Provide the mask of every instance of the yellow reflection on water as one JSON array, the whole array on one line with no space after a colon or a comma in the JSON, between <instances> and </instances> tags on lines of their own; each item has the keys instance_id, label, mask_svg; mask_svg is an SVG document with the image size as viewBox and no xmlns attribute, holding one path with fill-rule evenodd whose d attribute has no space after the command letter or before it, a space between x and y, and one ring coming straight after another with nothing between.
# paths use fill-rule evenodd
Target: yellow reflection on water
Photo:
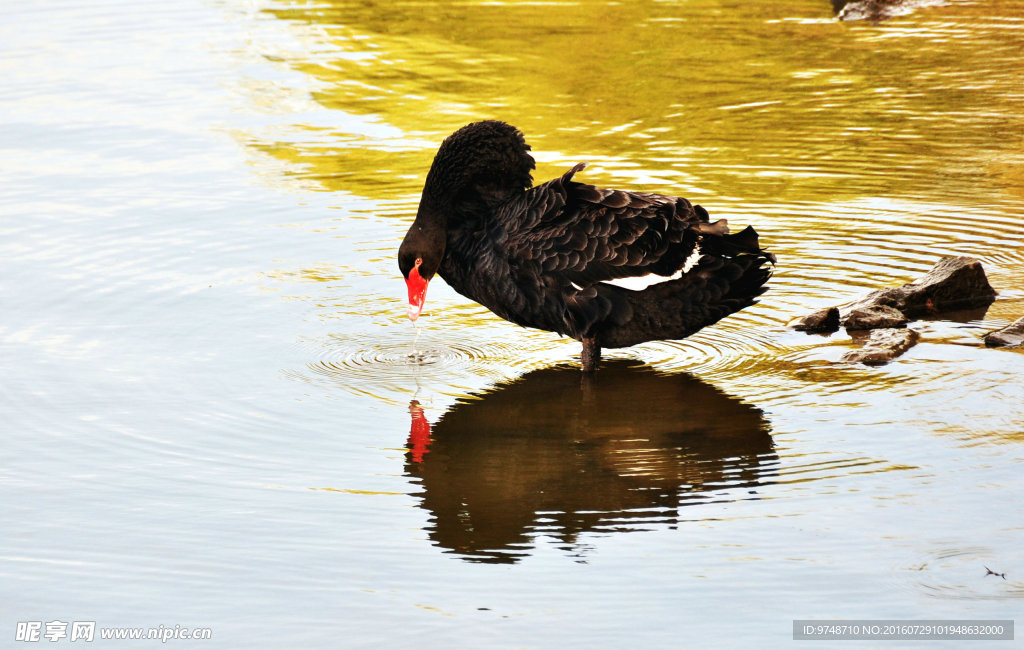
<instances>
[{"instance_id":1,"label":"yellow reflection on water","mask_svg":"<svg viewBox=\"0 0 1024 650\"><path fill-rule=\"evenodd\" d=\"M327 3L271 6L267 11L280 19L320 28L321 40L286 63L317 81L311 96L336 118L335 126L297 127L289 140L253 144L302 167L326 187L375 196L391 191L416 192L439 139L470 120L496 116L520 126L539 152L552 152L536 175L544 179L576 160L602 160L601 168L587 170L597 181L629 180L629 166L637 165L652 177L668 176L678 193L703 188L721 196L796 201L894 192L932 199L975 193L992 160L1015 147L1021 121L1021 22L1002 18L1021 3L1000 3L1003 10L971 4L934 10L874 26L833 22L826 2L817 7L794 1L725 8L720 2L656 3L370 3L333 0Z\"/></svg>"}]
</instances>

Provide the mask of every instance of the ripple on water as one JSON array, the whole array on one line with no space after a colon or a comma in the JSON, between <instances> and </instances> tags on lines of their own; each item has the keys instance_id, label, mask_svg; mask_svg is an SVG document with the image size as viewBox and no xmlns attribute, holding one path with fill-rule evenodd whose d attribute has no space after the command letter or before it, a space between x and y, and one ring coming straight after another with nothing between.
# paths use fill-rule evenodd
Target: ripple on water
<instances>
[{"instance_id":1,"label":"ripple on water","mask_svg":"<svg viewBox=\"0 0 1024 650\"><path fill-rule=\"evenodd\" d=\"M770 321L763 312L754 309L734 314L724 321L710 328L705 329L685 339L672 341L653 341L636 348L635 356L664 370L680 370L705 376L753 367L763 359L782 354L783 350L777 340L779 325Z\"/></svg>"},{"instance_id":2,"label":"ripple on water","mask_svg":"<svg viewBox=\"0 0 1024 650\"><path fill-rule=\"evenodd\" d=\"M426 377L443 376L445 383L454 388L470 389L508 377L511 369L523 362L518 360L523 351L508 341L466 336L441 338L422 329L418 335L402 327L402 331L385 330L371 340L361 334L332 334L325 338L310 339L301 343L305 347L313 347L316 358L307 363L305 369L287 373L303 381L340 386L354 393L371 396L391 403L402 404L408 400L409 393L417 389L420 380Z\"/></svg>"},{"instance_id":3,"label":"ripple on water","mask_svg":"<svg viewBox=\"0 0 1024 650\"><path fill-rule=\"evenodd\" d=\"M963 546L933 549L912 566L906 568L912 577L906 581L905 587L938 599L961 600L1018 600L1024 597L1024 583L1014 578L1000 562L998 549L981 546Z\"/></svg>"}]
</instances>

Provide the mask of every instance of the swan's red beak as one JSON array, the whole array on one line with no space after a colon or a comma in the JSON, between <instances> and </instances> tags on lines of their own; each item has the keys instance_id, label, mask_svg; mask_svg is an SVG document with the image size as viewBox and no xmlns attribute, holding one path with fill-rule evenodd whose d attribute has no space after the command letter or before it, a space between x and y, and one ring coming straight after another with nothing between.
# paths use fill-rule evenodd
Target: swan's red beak
<instances>
[{"instance_id":1,"label":"swan's red beak","mask_svg":"<svg viewBox=\"0 0 1024 650\"><path fill-rule=\"evenodd\" d=\"M428 284L428 280L424 279L418 272L423 260L418 258L409 273L406 280L408 291L409 300L408 317L414 321L418 318L423 308Z\"/></svg>"}]
</instances>

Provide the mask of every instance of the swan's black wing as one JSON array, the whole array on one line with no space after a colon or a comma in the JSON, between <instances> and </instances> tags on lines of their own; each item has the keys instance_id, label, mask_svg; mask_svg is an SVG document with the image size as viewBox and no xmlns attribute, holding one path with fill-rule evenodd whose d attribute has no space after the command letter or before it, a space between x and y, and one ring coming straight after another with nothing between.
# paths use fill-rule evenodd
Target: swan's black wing
<instances>
[{"instance_id":1,"label":"swan's black wing","mask_svg":"<svg viewBox=\"0 0 1024 650\"><path fill-rule=\"evenodd\" d=\"M523 196L503 206L497 216L504 235L500 238L511 271L524 295L543 302L549 328L566 332L577 338L620 330L627 333L621 340L679 337L671 332L693 331L741 307L739 303L715 306L751 264L747 257L738 260L741 266L716 276L716 269L745 252L766 262L774 257L760 249L756 232L750 227L730 236L724 219L710 224L707 211L683 198L598 188L571 180L584 165L578 164L563 176L528 190ZM654 274L669 277L680 271L699 244L701 257L693 272L660 287L637 293L604 283L611 280ZM687 294L688 314L661 314L647 302L662 294ZM766 274L743 284L764 284ZM633 319L642 313L646 326Z\"/></svg>"},{"instance_id":2,"label":"swan's black wing","mask_svg":"<svg viewBox=\"0 0 1024 650\"><path fill-rule=\"evenodd\" d=\"M524 196L505 207L499 217L507 233L506 250L511 262L539 265L544 274L581 287L597 282L651 274L669 276L679 270L696 245L702 231L724 234L727 230L724 221L711 226L706 211L685 199L646 193L604 189L573 181L572 176L585 166L581 162L561 177L528 190Z\"/></svg>"}]
</instances>

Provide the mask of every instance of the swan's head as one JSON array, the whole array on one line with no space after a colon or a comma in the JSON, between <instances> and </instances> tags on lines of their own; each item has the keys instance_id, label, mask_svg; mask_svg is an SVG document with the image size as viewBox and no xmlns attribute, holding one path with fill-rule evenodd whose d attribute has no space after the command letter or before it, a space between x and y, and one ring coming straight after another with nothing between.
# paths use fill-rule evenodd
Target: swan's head
<instances>
[{"instance_id":1,"label":"swan's head","mask_svg":"<svg viewBox=\"0 0 1024 650\"><path fill-rule=\"evenodd\" d=\"M428 172L416 218L399 248L399 266L407 285L409 300L408 316L414 321L419 316L423 308L427 286L440 267L446 248L449 228L480 227L491 217L495 207L528 189L532 183L531 171L536 167L522 133L513 126L499 121L489 120L472 123L458 130L443 141Z\"/></svg>"},{"instance_id":2,"label":"swan's head","mask_svg":"<svg viewBox=\"0 0 1024 650\"><path fill-rule=\"evenodd\" d=\"M444 250L444 234L426 230L414 223L406 236L399 250L399 267L407 284L408 296L408 317L415 322L423 308L428 284L438 270Z\"/></svg>"}]
</instances>

